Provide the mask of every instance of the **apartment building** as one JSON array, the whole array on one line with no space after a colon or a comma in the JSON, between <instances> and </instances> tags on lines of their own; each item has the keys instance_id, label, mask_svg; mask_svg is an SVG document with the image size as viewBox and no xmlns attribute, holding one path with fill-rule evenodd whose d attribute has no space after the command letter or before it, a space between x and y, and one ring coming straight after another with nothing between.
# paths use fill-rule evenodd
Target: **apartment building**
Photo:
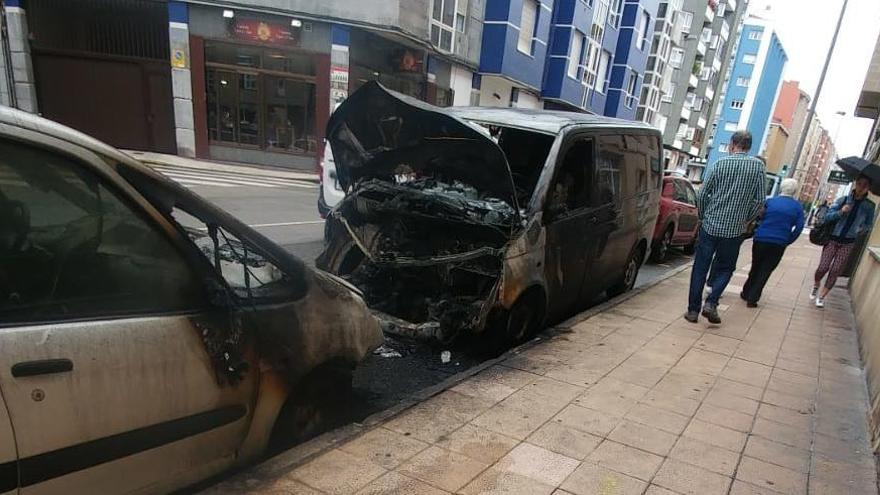
<instances>
[{"instance_id":1,"label":"apartment building","mask_svg":"<svg viewBox=\"0 0 880 495\"><path fill-rule=\"evenodd\" d=\"M645 109L641 114L641 120L652 121L655 125L662 124L667 169L687 171L691 178L700 180L705 166L708 128L715 118L721 85L728 68L730 56L735 50L736 34L748 3L746 0L683 0L679 6L679 2L661 2L657 17L667 24L659 34L655 28L655 38L661 41L655 64L648 62L648 68L661 68L652 77L650 86L661 91L643 91L640 105ZM662 45L666 32L670 41L665 66L661 64L666 47ZM658 94L660 103L658 108L654 100Z\"/></svg>"},{"instance_id":2,"label":"apartment building","mask_svg":"<svg viewBox=\"0 0 880 495\"><path fill-rule=\"evenodd\" d=\"M797 81L784 81L780 90L774 110L766 144L761 153L766 159L768 172L782 175L786 175L791 168L799 139L803 131L810 100L809 96L801 90Z\"/></svg>"},{"instance_id":3,"label":"apartment building","mask_svg":"<svg viewBox=\"0 0 880 495\"><path fill-rule=\"evenodd\" d=\"M744 129L750 131L753 137L753 144L750 155L759 155L764 149L771 121L771 116L782 85L782 75L788 58L784 48L769 22L753 16L744 21L738 47L727 83L722 108L720 112L712 143L708 153L708 159L710 163L727 154L729 150L730 137L738 130Z\"/></svg>"},{"instance_id":4,"label":"apartment building","mask_svg":"<svg viewBox=\"0 0 880 495\"><path fill-rule=\"evenodd\" d=\"M661 2L658 7L657 18L655 25L654 38L651 51L646 68L636 119L653 125L659 129L666 129L667 116L660 112L661 101L673 92L673 76L675 72L675 68L669 64L672 52L682 53L685 34L683 24L685 17L683 13L683 0L673 0L668 2Z\"/></svg>"}]
</instances>

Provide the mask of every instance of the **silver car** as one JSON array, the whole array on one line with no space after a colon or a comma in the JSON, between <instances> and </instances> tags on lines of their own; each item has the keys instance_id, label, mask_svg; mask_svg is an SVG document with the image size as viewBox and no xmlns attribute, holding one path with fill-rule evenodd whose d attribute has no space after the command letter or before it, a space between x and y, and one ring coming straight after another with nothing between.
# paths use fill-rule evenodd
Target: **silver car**
<instances>
[{"instance_id":1,"label":"silver car","mask_svg":"<svg viewBox=\"0 0 880 495\"><path fill-rule=\"evenodd\" d=\"M383 341L381 331L356 290L336 277L314 270L241 222L123 153L78 132L40 118L0 107L0 375L0 493L165 493L195 482L264 453L273 434L297 435L296 425L278 423L283 406L299 421L310 407L305 393L326 376L342 377Z\"/></svg>"}]
</instances>

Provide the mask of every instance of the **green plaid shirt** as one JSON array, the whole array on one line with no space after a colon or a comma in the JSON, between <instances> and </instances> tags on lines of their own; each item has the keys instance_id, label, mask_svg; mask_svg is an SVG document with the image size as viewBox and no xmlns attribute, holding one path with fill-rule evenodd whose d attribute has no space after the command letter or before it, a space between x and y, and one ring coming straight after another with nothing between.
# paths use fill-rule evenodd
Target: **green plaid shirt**
<instances>
[{"instance_id":1,"label":"green plaid shirt","mask_svg":"<svg viewBox=\"0 0 880 495\"><path fill-rule=\"evenodd\" d=\"M697 204L703 230L710 235L723 238L733 238L743 234L749 221L755 218L765 199L765 167L762 161L741 153L737 153L721 159L716 162L711 174L699 192Z\"/></svg>"}]
</instances>

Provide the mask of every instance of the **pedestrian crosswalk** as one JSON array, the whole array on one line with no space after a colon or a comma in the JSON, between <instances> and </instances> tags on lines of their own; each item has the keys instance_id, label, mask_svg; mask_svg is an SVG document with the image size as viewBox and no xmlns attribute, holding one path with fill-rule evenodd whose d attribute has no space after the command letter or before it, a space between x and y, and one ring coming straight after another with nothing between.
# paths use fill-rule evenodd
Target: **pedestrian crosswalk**
<instances>
[{"instance_id":1,"label":"pedestrian crosswalk","mask_svg":"<svg viewBox=\"0 0 880 495\"><path fill-rule=\"evenodd\" d=\"M240 187L281 188L294 188L317 189L317 184L304 180L261 175L245 172L237 172L213 170L208 170L151 164L151 168L188 188L201 187L233 188Z\"/></svg>"}]
</instances>

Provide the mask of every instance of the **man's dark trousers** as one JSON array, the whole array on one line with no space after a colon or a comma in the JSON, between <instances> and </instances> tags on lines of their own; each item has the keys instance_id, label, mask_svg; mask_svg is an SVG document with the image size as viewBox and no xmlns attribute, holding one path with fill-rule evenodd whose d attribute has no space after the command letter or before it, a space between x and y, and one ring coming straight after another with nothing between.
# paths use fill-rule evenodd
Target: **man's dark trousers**
<instances>
[{"instance_id":1,"label":"man's dark trousers","mask_svg":"<svg viewBox=\"0 0 880 495\"><path fill-rule=\"evenodd\" d=\"M749 276L743 288L743 296L748 302L757 303L760 299L764 288L772 273L780 262L786 249L786 245L769 243L754 241L752 248L752 264Z\"/></svg>"},{"instance_id":2,"label":"man's dark trousers","mask_svg":"<svg viewBox=\"0 0 880 495\"><path fill-rule=\"evenodd\" d=\"M710 269L713 268L713 278L710 293L706 300L707 304L717 306L720 297L726 288L736 268L740 247L743 240L741 236L733 238L725 238L713 236L701 229L697 243L691 275L688 312L698 312L702 309L703 301L703 292Z\"/></svg>"}]
</instances>

